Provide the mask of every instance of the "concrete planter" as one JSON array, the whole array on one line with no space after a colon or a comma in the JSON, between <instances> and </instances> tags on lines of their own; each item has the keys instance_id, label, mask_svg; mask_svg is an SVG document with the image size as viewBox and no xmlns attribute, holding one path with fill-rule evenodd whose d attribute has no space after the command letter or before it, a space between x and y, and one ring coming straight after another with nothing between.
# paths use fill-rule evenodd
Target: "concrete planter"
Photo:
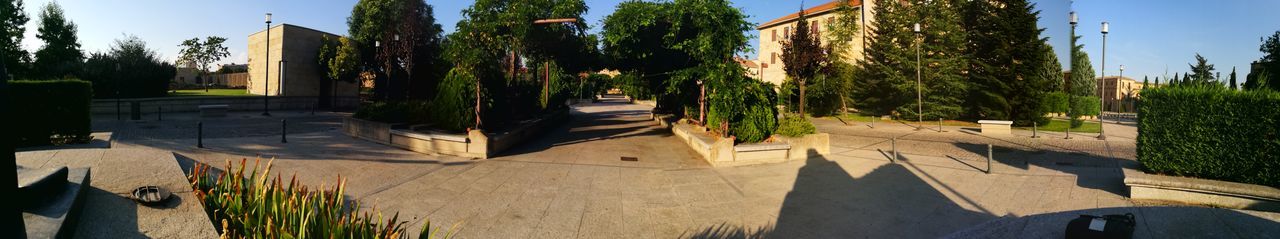
<instances>
[{"instance_id":1,"label":"concrete planter","mask_svg":"<svg viewBox=\"0 0 1280 239\"><path fill-rule=\"evenodd\" d=\"M818 133L814 134L810 134L799 137L788 137L779 135L775 137L778 141L784 142L790 145L789 156L789 160L805 159L810 157L830 154L830 135L826 133Z\"/></svg>"},{"instance_id":2,"label":"concrete planter","mask_svg":"<svg viewBox=\"0 0 1280 239\"><path fill-rule=\"evenodd\" d=\"M774 142L734 145L734 140L730 138L724 138L708 134L706 128L690 124L686 120L670 121L669 116L655 115L654 120L665 126L668 125L674 134L710 164L717 167L749 165L786 162L790 160L805 159L811 156L818 156L830 153L829 140L830 135L823 133L806 135L801 137L788 137L776 136Z\"/></svg>"},{"instance_id":3,"label":"concrete planter","mask_svg":"<svg viewBox=\"0 0 1280 239\"><path fill-rule=\"evenodd\" d=\"M354 118L347 117L343 119L343 132L349 136L360 138L382 144L391 144L391 124Z\"/></svg>"},{"instance_id":4,"label":"concrete planter","mask_svg":"<svg viewBox=\"0 0 1280 239\"><path fill-rule=\"evenodd\" d=\"M1123 170L1125 185L1129 187L1130 198L1136 200L1144 200L1174 202L1228 208L1280 212L1280 189L1266 186L1204 179L1150 174L1134 169L1127 168Z\"/></svg>"},{"instance_id":5,"label":"concrete planter","mask_svg":"<svg viewBox=\"0 0 1280 239\"><path fill-rule=\"evenodd\" d=\"M557 124L567 121L569 117L568 110L562 110L550 114L542 118L530 121L513 130L500 134L493 135L485 133L481 130L471 130L465 134L453 134L430 132L425 133L408 130L392 129L392 124L351 118L344 118L343 130L347 135L420 153L448 155L476 158L489 158L520 143L533 138Z\"/></svg>"}]
</instances>

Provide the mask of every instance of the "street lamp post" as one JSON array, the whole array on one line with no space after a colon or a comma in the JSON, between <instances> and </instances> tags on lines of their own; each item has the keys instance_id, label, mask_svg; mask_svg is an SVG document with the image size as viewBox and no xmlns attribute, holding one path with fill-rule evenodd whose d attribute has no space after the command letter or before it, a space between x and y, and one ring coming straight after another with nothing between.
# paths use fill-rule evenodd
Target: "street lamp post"
<instances>
[{"instance_id":1,"label":"street lamp post","mask_svg":"<svg viewBox=\"0 0 1280 239\"><path fill-rule=\"evenodd\" d=\"M265 16L266 28L266 41L264 42L265 52L266 56L263 62L264 67L263 82L264 87L263 91L264 99L264 106L262 116L272 116L269 112L269 86L270 44L270 28L272 21L272 14L267 12Z\"/></svg>"},{"instance_id":2,"label":"street lamp post","mask_svg":"<svg viewBox=\"0 0 1280 239\"><path fill-rule=\"evenodd\" d=\"M1064 78L1064 85L1068 86L1063 90L1067 92L1068 98L1068 107L1067 112L1068 120L1068 124L1065 128L1065 135L1064 139L1071 139L1070 128L1074 118L1073 110L1074 102L1074 93L1071 89L1075 87L1071 83L1069 78ZM1069 12L1069 22L1071 26L1071 47L1074 48L1075 44L1075 31L1078 21L1078 17L1075 11ZM1075 60L1071 60L1071 69L1074 69ZM1075 77L1080 72L1073 72L1073 77ZM1074 56L1074 49L1070 54L1073 59Z\"/></svg>"},{"instance_id":3,"label":"street lamp post","mask_svg":"<svg viewBox=\"0 0 1280 239\"><path fill-rule=\"evenodd\" d=\"M1109 22L1102 22L1101 31L1103 40L1102 45L1102 51L1101 68L1102 80L1099 85L1100 89L1099 91L1100 107L1098 116L1099 128L1100 131L1097 140L1106 140L1104 122L1102 118L1105 107L1105 71L1107 34L1109 33Z\"/></svg>"},{"instance_id":4,"label":"street lamp post","mask_svg":"<svg viewBox=\"0 0 1280 239\"><path fill-rule=\"evenodd\" d=\"M1123 74L1125 67L1123 64L1118 66L1119 72L1119 76L1117 79L1116 89L1115 91L1117 96L1114 98L1121 98L1120 92L1121 90L1120 83L1123 78ZM1113 107L1117 107L1117 112L1123 111L1124 105L1118 105L1124 103L1125 103L1123 99L1119 99L1117 103L1113 104ZM1114 120L1118 124L1119 122L1118 118ZM1129 87L1124 87L1127 88Z\"/></svg>"},{"instance_id":5,"label":"street lamp post","mask_svg":"<svg viewBox=\"0 0 1280 239\"><path fill-rule=\"evenodd\" d=\"M917 58L916 65L917 70L916 74L917 82L916 89L917 87L917 103L918 109L917 114L918 118L916 131L923 128L922 121L923 121L922 98L922 88L921 65L921 48L922 40L920 39L921 31L921 27L919 23L915 23L913 26L913 31L916 37L917 42L916 47Z\"/></svg>"}]
</instances>

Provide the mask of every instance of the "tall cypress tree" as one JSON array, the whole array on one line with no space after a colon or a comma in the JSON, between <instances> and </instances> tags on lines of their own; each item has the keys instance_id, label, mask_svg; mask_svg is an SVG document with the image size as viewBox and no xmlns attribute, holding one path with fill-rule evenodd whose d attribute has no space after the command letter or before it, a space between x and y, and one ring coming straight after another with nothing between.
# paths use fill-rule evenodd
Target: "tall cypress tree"
<instances>
[{"instance_id":1,"label":"tall cypress tree","mask_svg":"<svg viewBox=\"0 0 1280 239\"><path fill-rule=\"evenodd\" d=\"M0 60L7 66L9 74L15 79L23 79L27 77L27 68L28 64L31 60L29 53L21 47L21 43L24 38L25 26L29 19L24 10L23 4L22 0L12 0L0 3Z\"/></svg>"},{"instance_id":2,"label":"tall cypress tree","mask_svg":"<svg viewBox=\"0 0 1280 239\"><path fill-rule=\"evenodd\" d=\"M44 6L39 16L40 20L37 37L45 42L44 46L35 53L34 76L51 79L77 74L84 59L77 36L77 26L66 18L61 7L55 2L51 2Z\"/></svg>"},{"instance_id":3,"label":"tall cypress tree","mask_svg":"<svg viewBox=\"0 0 1280 239\"><path fill-rule=\"evenodd\" d=\"M1097 82L1088 54L1083 49L1083 44L1075 44L1081 36L1075 36L1072 42L1074 46L1073 52L1071 82L1070 90L1072 95L1081 96L1096 96Z\"/></svg>"}]
</instances>

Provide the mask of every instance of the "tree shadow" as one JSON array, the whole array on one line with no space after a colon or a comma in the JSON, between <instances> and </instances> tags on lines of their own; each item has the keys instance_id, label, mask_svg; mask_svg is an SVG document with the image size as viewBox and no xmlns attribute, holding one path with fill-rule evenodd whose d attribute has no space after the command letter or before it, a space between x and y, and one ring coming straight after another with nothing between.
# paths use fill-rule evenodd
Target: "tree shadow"
<instances>
[{"instance_id":1,"label":"tree shadow","mask_svg":"<svg viewBox=\"0 0 1280 239\"><path fill-rule=\"evenodd\" d=\"M973 204L970 200L959 194L954 194L959 199L953 200L929 184L926 180L937 180L931 177L921 177L901 164L884 164L861 176L850 175L841 165L822 156L807 158L804 166L799 169L794 185L784 198L776 221L772 226L753 229L721 225L705 228L683 237L688 238L927 238L936 237L996 218L988 211L973 211L961 206L957 201ZM981 206L971 205L980 210Z\"/></svg>"},{"instance_id":2,"label":"tree shadow","mask_svg":"<svg viewBox=\"0 0 1280 239\"><path fill-rule=\"evenodd\" d=\"M993 164L1008 166L1022 170L1028 170L1033 166L1076 175L1077 185L1082 187L1101 190L1121 196L1127 196L1122 180L1123 176L1119 175L1117 161L1122 159L1111 158L1077 152L1067 152L1047 150L1028 150L994 146L992 152ZM955 143L954 145L971 153L985 156L979 159L959 158L949 155L948 157L963 164L976 163L983 164L987 153L986 145L965 143ZM1115 174L1097 175L1098 170L1108 168L1115 168ZM984 171L985 165L975 167L971 165L975 170Z\"/></svg>"},{"instance_id":3,"label":"tree shadow","mask_svg":"<svg viewBox=\"0 0 1280 239\"><path fill-rule=\"evenodd\" d=\"M572 120L566 124L561 124L530 141L523 143L501 153L499 157L518 155L543 151L554 147L585 143L596 141L649 136L671 136L670 132L656 125L656 123L648 119L650 111L646 110L625 110L598 112L584 112L574 108ZM603 104L630 104L609 102L610 103L595 103L596 105ZM594 128L586 130L579 129Z\"/></svg>"}]
</instances>

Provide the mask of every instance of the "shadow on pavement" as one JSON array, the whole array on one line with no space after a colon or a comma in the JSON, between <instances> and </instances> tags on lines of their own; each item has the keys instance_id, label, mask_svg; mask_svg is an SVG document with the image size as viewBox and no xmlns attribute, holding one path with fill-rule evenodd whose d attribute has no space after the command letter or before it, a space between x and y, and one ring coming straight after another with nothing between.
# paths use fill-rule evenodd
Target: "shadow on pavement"
<instances>
[{"instance_id":1,"label":"shadow on pavement","mask_svg":"<svg viewBox=\"0 0 1280 239\"><path fill-rule=\"evenodd\" d=\"M720 225L698 230L694 233L686 235L687 238L932 238L987 221L996 217L988 213L971 211L959 205L901 164L885 164L860 177L852 176L836 162L819 156L807 158L806 165L800 168L793 187L784 200L776 221L771 227L747 228Z\"/></svg>"}]
</instances>

